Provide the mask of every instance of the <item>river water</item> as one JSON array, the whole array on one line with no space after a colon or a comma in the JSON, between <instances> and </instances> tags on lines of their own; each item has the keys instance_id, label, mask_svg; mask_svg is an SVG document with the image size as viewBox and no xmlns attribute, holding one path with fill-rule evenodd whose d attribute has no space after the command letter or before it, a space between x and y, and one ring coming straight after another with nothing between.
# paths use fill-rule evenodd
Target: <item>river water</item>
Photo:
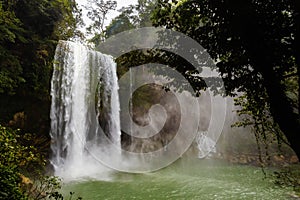
<instances>
[{"instance_id":1,"label":"river water","mask_svg":"<svg viewBox=\"0 0 300 200\"><path fill-rule=\"evenodd\" d=\"M201 199L206 200L215 199L228 199L233 200L237 199L280 200L292 199L292 188L282 188L274 185L272 175L272 169L266 169L266 177L260 167L241 165L235 165L208 159L203 160L187 158L181 158L170 166L156 172L140 174L133 174L117 172L112 173L109 177L105 177L105 180L93 180L89 179L85 180L71 182L64 185L63 190L66 194L70 191L74 191L76 196L80 196L84 199L105 199L109 200L120 199L174 199Z\"/></svg>"}]
</instances>

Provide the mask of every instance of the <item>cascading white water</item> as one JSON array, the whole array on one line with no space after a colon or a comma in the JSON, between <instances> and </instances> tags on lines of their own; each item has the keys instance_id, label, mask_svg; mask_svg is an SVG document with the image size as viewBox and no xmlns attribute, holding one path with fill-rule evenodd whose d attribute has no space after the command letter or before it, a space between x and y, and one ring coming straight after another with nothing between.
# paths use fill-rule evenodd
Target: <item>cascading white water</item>
<instances>
[{"instance_id":1,"label":"cascading white water","mask_svg":"<svg viewBox=\"0 0 300 200\"><path fill-rule=\"evenodd\" d=\"M57 175L67 180L72 180L84 177L107 179L110 171L106 166L120 171L133 172L146 172L159 169L175 161L194 140L193 131L198 127L197 117L197 99L193 97L187 92L176 93L176 101L170 96L162 101L172 115L183 115L178 131L171 128L164 130L167 134L151 138L163 129L168 117L162 106L152 106L149 112L150 125L139 127L134 124L133 120L129 120L128 134L143 135L150 140L138 139L134 140L130 138L130 151L123 151L121 147L120 114L119 89L115 63L111 57L89 49L82 45L70 42L60 41L56 50L51 92L52 100L50 117L51 121L52 157L51 162ZM161 77L155 79L154 74L143 70L140 77L136 71L130 68L128 77L124 75L126 82L122 86L123 94L122 98L127 100L125 93L131 95L138 83L154 83L156 79L158 83L166 81ZM199 137L197 141L200 151L205 153L202 157L214 150L215 144L208 143L208 138ZM122 118L125 125L133 113L133 104L132 99L129 104L129 111ZM128 105L128 101L123 101L123 112ZM171 138L168 134L170 129L175 136ZM177 103L183 106L178 107L169 106ZM157 147L156 151L149 151L153 147ZM180 119L173 116L172 121ZM129 82L129 88L124 87Z\"/></svg>"},{"instance_id":2,"label":"cascading white water","mask_svg":"<svg viewBox=\"0 0 300 200\"><path fill-rule=\"evenodd\" d=\"M99 153L99 148L105 148L110 145L120 146L120 118L119 113L120 109L118 91L118 81L116 71L116 65L110 56L104 55L98 52L92 51L82 45L70 42L60 41L56 50L54 68L51 86L51 92L52 100L50 117L51 119L51 130L50 135L52 139L51 147L52 151L52 157L51 162L54 167L55 174L67 179L79 178L85 176L94 176L94 173L100 173L99 164L91 155L94 153ZM109 136L104 134L99 124L98 119L104 116L100 115L99 109L104 110L108 128ZM97 110L94 105L98 105Z\"/></svg>"}]
</instances>

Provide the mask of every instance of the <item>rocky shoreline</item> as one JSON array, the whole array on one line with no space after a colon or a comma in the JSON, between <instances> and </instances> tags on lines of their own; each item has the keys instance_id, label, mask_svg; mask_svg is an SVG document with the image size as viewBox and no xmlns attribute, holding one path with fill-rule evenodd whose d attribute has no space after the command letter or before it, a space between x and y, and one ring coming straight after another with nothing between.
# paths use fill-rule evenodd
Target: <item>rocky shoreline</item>
<instances>
[{"instance_id":1,"label":"rocky shoreline","mask_svg":"<svg viewBox=\"0 0 300 200\"><path fill-rule=\"evenodd\" d=\"M241 164L259 166L286 166L291 164L295 164L299 163L299 161L296 155L287 156L281 155L269 155L249 154L227 154L221 155L223 154L216 154L218 155L213 155L213 157L218 159L225 160L231 163L236 164Z\"/></svg>"}]
</instances>

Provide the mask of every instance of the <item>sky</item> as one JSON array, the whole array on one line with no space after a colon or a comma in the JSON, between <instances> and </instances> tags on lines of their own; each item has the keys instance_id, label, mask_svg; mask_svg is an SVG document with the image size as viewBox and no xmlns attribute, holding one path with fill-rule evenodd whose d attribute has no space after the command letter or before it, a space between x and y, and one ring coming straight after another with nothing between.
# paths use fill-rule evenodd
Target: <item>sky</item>
<instances>
[{"instance_id":1,"label":"sky","mask_svg":"<svg viewBox=\"0 0 300 200\"><path fill-rule=\"evenodd\" d=\"M115 11L111 11L108 13L106 23L105 21L105 26L107 26L114 17L118 16L118 14L119 14L117 10L121 9L123 7L134 4L137 4L137 0L114 0L117 1L117 9ZM83 7L83 18L86 24L88 24L90 20L86 17L86 13ZM79 5L85 5L87 4L87 0L76 0Z\"/></svg>"},{"instance_id":2,"label":"sky","mask_svg":"<svg viewBox=\"0 0 300 200\"><path fill-rule=\"evenodd\" d=\"M110 21L108 23L115 17L119 14L119 13L116 11L122 8L123 7L130 5L137 4L137 0L116 0L117 2L117 8L116 10L111 12L107 15L110 15L108 16L109 20L106 21Z\"/></svg>"}]
</instances>

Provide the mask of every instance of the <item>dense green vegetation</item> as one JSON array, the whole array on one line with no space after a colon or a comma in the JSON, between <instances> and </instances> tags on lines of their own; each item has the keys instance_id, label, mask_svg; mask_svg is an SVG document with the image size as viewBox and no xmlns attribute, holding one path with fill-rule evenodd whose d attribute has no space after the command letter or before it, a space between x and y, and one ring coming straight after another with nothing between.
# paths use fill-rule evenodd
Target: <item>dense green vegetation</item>
<instances>
[{"instance_id":1,"label":"dense green vegetation","mask_svg":"<svg viewBox=\"0 0 300 200\"><path fill-rule=\"evenodd\" d=\"M36 147L29 145L32 141L34 136L30 134L23 134L18 130L13 130L0 125L0 186L1 190L0 195L0 199L63 199L63 196L58 191L61 187L60 180L56 177L51 177L43 175L46 162L45 158Z\"/></svg>"},{"instance_id":2,"label":"dense green vegetation","mask_svg":"<svg viewBox=\"0 0 300 200\"><path fill-rule=\"evenodd\" d=\"M176 30L188 35L200 43L217 63L217 67L225 83L226 95L233 95L239 92L243 92L246 98L246 102L239 102L243 106L253 119L251 123L255 125L257 131L265 137L265 130L269 125L265 123L265 115L269 116L268 121L273 120L273 127L278 126L287 138L288 142L298 156L300 156L300 146L298 145L297 138L300 132L299 107L299 17L300 13L299 4L294 1L267 1L267 2L252 0L242 1L231 0L225 1L213 1L209 0L199 1L169 1L159 0L153 15L153 21L156 26L164 26L167 28ZM293 91L288 91L288 84L290 87L290 82L295 82L297 86L293 88ZM275 135L280 136L280 131L272 131ZM292 92L297 93L296 98L289 95ZM296 78L291 81L291 77Z\"/></svg>"},{"instance_id":3,"label":"dense green vegetation","mask_svg":"<svg viewBox=\"0 0 300 200\"><path fill-rule=\"evenodd\" d=\"M0 119L0 123L6 123L13 118L13 115L18 112L25 112L25 118L26 122L22 128L30 131L47 133L48 125L50 79L52 72L53 56L58 39L67 39L79 34L76 30L76 26L78 22L78 12L75 1L67 0L56 0L12 1L8 1L0 1L0 63L1 67L0 72L0 94L1 98Z\"/></svg>"},{"instance_id":4,"label":"dense green vegetation","mask_svg":"<svg viewBox=\"0 0 300 200\"><path fill-rule=\"evenodd\" d=\"M0 195L0 199L41 199L52 196L55 199L59 199L61 195L57 191L60 186L59 180L54 177L45 177L41 175L44 173L46 162L45 158L49 151L49 138L48 133L49 129L50 81L52 71L53 59L56 45L59 39L68 39L72 37L81 37L80 33L77 29L77 25L80 21L80 13L74 0L0 0L0 7L0 123L0 171L1 175L0 186L1 190ZM2 125L14 128L22 128L22 130L15 130L1 126ZM28 134L25 132L31 132L34 134Z\"/></svg>"},{"instance_id":5,"label":"dense green vegetation","mask_svg":"<svg viewBox=\"0 0 300 200\"><path fill-rule=\"evenodd\" d=\"M35 155L33 152L37 150L32 147L27 147L20 144L20 137L16 131L9 130L4 127L0 126L0 153L1 151L0 164L1 180L0 184L1 190L0 199L9 199L11 196L13 199L17 199L26 198L19 184L21 183L21 170L27 170L27 167L32 167L35 161L39 161L38 155ZM37 165L33 167L38 167Z\"/></svg>"},{"instance_id":6,"label":"dense green vegetation","mask_svg":"<svg viewBox=\"0 0 300 200\"><path fill-rule=\"evenodd\" d=\"M300 4L296 0L269 1L249 0L242 1L234 0L217 1L213 0L192 1L188 0L138 0L138 4L122 8L119 15L105 28L104 25L108 12L116 8L116 1L100 1L90 0L88 16L93 22L87 29L92 38L88 41L96 46L107 38L126 30L154 25L161 26L181 32L191 37L200 43L217 63L217 67L225 83L225 95L233 96L243 93L235 101L241 108L239 114L247 116L237 126L253 126L257 139L266 142L268 137L276 138L279 144L284 143L290 145L299 158L300 146L297 139L300 132L299 103L300 79L299 69L300 61ZM52 197L58 199L63 197L56 191L61 186L56 178L39 176L44 170L50 144L49 137L50 84L55 48L58 41L85 37L78 29L82 24L81 11L74 0L0 0L0 165L0 199L12 198L17 199ZM119 77L130 68L147 63L156 63L168 64L184 75L199 94L206 86L203 80L195 77L196 71L187 61L176 55L161 50L154 49L130 52L116 59ZM299 188L298 174L289 175L284 171L278 174L278 183L295 185ZM21 183L25 181L37 187L36 183L31 182L37 175L42 189L31 190L33 186ZM141 100L148 98L145 91L135 95ZM175 86L182 89L182 85L177 82Z\"/></svg>"}]
</instances>

